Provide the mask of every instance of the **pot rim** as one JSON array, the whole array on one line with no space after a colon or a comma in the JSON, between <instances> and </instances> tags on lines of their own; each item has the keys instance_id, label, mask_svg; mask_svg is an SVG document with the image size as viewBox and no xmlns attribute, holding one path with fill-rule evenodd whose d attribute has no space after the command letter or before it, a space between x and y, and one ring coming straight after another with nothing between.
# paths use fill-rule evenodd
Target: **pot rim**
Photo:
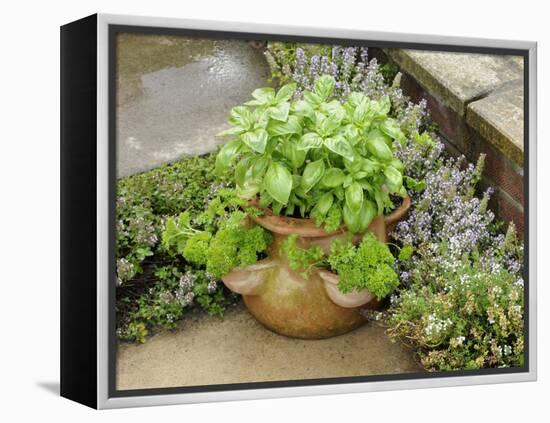
<instances>
[{"instance_id":1,"label":"pot rim","mask_svg":"<svg viewBox=\"0 0 550 423\"><path fill-rule=\"evenodd\" d=\"M322 237L331 236L347 232L347 225L343 224L337 229L331 232L327 232L323 226L318 227L312 219L308 218L298 218L279 215L275 215L270 208L262 208L264 215L259 217L250 216L254 222L276 234L285 235L295 234L302 237ZM387 226L398 221L406 214L411 205L411 200L409 196L406 196L398 207L388 215L378 216L371 222L371 224L382 217ZM258 201L255 199L249 201L250 206L258 207Z\"/></svg>"},{"instance_id":2,"label":"pot rim","mask_svg":"<svg viewBox=\"0 0 550 423\"><path fill-rule=\"evenodd\" d=\"M341 292L338 287L339 279L338 274L326 269L318 269L318 273L325 286L325 290L332 302L341 307L350 308L361 307L372 301L376 297L366 288L362 289L358 291L356 290L346 293Z\"/></svg>"}]
</instances>

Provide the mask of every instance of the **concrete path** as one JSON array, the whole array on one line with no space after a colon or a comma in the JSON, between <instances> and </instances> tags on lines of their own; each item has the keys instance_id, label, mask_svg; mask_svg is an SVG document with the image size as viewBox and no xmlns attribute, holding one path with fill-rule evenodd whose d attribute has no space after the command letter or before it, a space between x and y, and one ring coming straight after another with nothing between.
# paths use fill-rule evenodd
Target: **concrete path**
<instances>
[{"instance_id":1,"label":"concrete path","mask_svg":"<svg viewBox=\"0 0 550 423\"><path fill-rule=\"evenodd\" d=\"M221 141L213 135L227 127L226 122L230 108L250 99L250 94L254 89L268 85L269 68L261 52L253 48L245 41L195 39L182 37L121 34L117 42L117 174L121 177L151 169L164 163L174 161L183 155L202 154L213 150Z\"/></svg>"},{"instance_id":2,"label":"concrete path","mask_svg":"<svg viewBox=\"0 0 550 423\"><path fill-rule=\"evenodd\" d=\"M266 329L247 312L242 304L228 311L223 319L211 317L194 312L187 316L176 331L163 331L149 339L141 345L123 343L119 345L117 373L117 389L133 389L269 381L402 373L422 371L413 359L411 353L400 345L390 342L383 329L375 324L368 324L348 334L325 340L297 340L278 335Z\"/></svg>"}]
</instances>

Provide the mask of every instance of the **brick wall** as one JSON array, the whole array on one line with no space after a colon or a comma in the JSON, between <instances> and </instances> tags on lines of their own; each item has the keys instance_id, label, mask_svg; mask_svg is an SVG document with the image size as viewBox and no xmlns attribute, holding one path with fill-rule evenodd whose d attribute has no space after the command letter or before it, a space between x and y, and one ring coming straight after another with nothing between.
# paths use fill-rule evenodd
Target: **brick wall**
<instances>
[{"instance_id":1,"label":"brick wall","mask_svg":"<svg viewBox=\"0 0 550 423\"><path fill-rule=\"evenodd\" d=\"M481 153L486 154L486 164L483 178L480 187L483 191L491 185L495 190L490 206L498 218L506 222L513 221L522 236L524 227L524 205L523 155L518 153L517 143L508 147L509 142L507 136L489 131L481 131L476 128L476 119L467 119L470 103L466 101L463 108L456 110L440 91L436 89L431 90L422 85L414 76L407 72L407 66L402 66L397 62L402 73L401 86L404 92L415 102L426 99L432 119L438 124L440 134L447 148L447 152L453 155L465 155L470 161L475 163ZM393 60L390 53L386 59ZM497 123L496 128L501 127Z\"/></svg>"}]
</instances>

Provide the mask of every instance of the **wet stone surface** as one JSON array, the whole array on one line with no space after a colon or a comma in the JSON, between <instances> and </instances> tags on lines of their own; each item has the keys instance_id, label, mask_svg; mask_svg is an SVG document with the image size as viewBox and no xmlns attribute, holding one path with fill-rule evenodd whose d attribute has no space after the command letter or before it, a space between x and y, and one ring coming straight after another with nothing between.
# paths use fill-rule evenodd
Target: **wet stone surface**
<instances>
[{"instance_id":1,"label":"wet stone surface","mask_svg":"<svg viewBox=\"0 0 550 423\"><path fill-rule=\"evenodd\" d=\"M461 116L465 115L467 104L478 99L486 96L503 85L515 81L521 81L523 74L523 62L521 57L483 54L444 52L400 49L388 49L387 51L391 58L405 71L410 74L429 92L437 97Z\"/></svg>"},{"instance_id":2,"label":"wet stone surface","mask_svg":"<svg viewBox=\"0 0 550 423\"><path fill-rule=\"evenodd\" d=\"M131 389L273 381L422 372L421 368L413 359L411 352L399 344L390 342L383 328L373 323L369 323L347 334L323 340L301 340L278 335L266 329L252 317L242 304L226 312L226 316L222 319L194 312L186 317L176 331L164 331L148 339L145 344L139 345L123 343L119 345L117 369L117 389Z\"/></svg>"},{"instance_id":3,"label":"wet stone surface","mask_svg":"<svg viewBox=\"0 0 550 423\"><path fill-rule=\"evenodd\" d=\"M151 169L164 163L174 161L183 155L195 155L210 152L222 141L214 135L227 127L226 123L229 109L249 99L252 91L257 88L268 85L269 68L261 52L242 40L201 40L181 37L128 34L120 34L117 43L117 176L121 177Z\"/></svg>"}]
</instances>

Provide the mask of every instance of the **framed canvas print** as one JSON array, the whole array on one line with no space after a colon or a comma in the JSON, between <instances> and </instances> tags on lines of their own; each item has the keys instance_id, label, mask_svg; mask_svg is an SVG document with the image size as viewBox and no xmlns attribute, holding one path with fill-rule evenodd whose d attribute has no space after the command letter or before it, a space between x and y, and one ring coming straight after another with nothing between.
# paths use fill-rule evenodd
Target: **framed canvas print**
<instances>
[{"instance_id":1,"label":"framed canvas print","mask_svg":"<svg viewBox=\"0 0 550 423\"><path fill-rule=\"evenodd\" d=\"M535 42L444 37L97 14L61 27L61 395L92 407L105 408L536 380L536 72Z\"/></svg>"}]
</instances>

